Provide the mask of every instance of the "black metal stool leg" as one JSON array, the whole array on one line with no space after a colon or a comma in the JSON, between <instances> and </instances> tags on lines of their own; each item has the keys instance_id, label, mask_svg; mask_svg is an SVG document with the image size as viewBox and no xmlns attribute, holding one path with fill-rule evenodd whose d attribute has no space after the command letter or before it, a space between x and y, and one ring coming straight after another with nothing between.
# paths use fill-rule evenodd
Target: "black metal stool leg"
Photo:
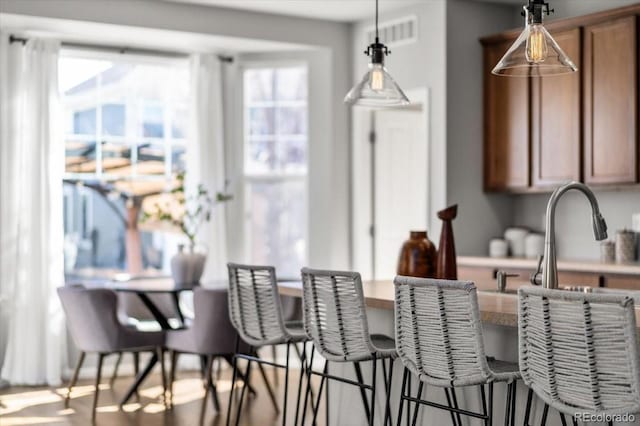
<instances>
[{"instance_id":1,"label":"black metal stool leg","mask_svg":"<svg viewBox=\"0 0 640 426\"><path fill-rule=\"evenodd\" d=\"M479 385L481 397L481 402L483 413L487 418L484 420L485 426L489 426L488 410L487 406L486 395L484 385Z\"/></svg>"},{"instance_id":2,"label":"black metal stool leg","mask_svg":"<svg viewBox=\"0 0 640 426\"><path fill-rule=\"evenodd\" d=\"M370 411L369 426L374 426L375 411L376 383L377 363L377 359L374 354L372 365L373 363L372 370L372 387L371 404Z\"/></svg>"},{"instance_id":3,"label":"black metal stool leg","mask_svg":"<svg viewBox=\"0 0 640 426\"><path fill-rule=\"evenodd\" d=\"M505 411L504 426L509 426L510 414L511 407L512 391L512 383L507 383L507 396L505 408Z\"/></svg>"},{"instance_id":4,"label":"black metal stool leg","mask_svg":"<svg viewBox=\"0 0 640 426\"><path fill-rule=\"evenodd\" d=\"M307 383L305 391L304 401L302 407L301 425L305 424L307 409L307 405L309 400L309 396L311 385L311 377L312 379L311 373L313 365L313 361L315 352L315 348L313 344L311 346L311 352L308 369L306 373ZM312 396L311 401L312 410L316 411L313 405L313 398Z\"/></svg>"},{"instance_id":5,"label":"black metal stool leg","mask_svg":"<svg viewBox=\"0 0 640 426\"><path fill-rule=\"evenodd\" d=\"M494 387L494 383L492 382L490 383L489 384L489 397L488 395L489 401L488 400L489 406L488 413L489 419L489 425L493 426L493 413Z\"/></svg>"},{"instance_id":6,"label":"black metal stool leg","mask_svg":"<svg viewBox=\"0 0 640 426\"><path fill-rule=\"evenodd\" d=\"M306 363L306 342L303 343L302 353L298 352L301 364L300 369L300 374L299 378L297 396L296 405L295 418L294 425L297 426L298 424L300 405L303 378L306 373L307 366Z\"/></svg>"},{"instance_id":7,"label":"black metal stool leg","mask_svg":"<svg viewBox=\"0 0 640 426\"><path fill-rule=\"evenodd\" d=\"M448 388L445 387L444 390L448 406L453 409L453 404L451 396ZM449 411L452 423L453 426L458 426L455 415L455 413L451 410Z\"/></svg>"},{"instance_id":8,"label":"black metal stool leg","mask_svg":"<svg viewBox=\"0 0 640 426\"><path fill-rule=\"evenodd\" d=\"M515 426L515 415L516 407L517 387L517 381L513 381L513 391L511 403L511 420L510 424L511 426Z\"/></svg>"},{"instance_id":9,"label":"black metal stool leg","mask_svg":"<svg viewBox=\"0 0 640 426\"><path fill-rule=\"evenodd\" d=\"M415 403L414 412L413 411L412 422L412 426L416 426L420 407L420 403ZM424 384L421 380L418 386L418 387L416 399L421 399Z\"/></svg>"},{"instance_id":10,"label":"black metal stool leg","mask_svg":"<svg viewBox=\"0 0 640 426\"><path fill-rule=\"evenodd\" d=\"M559 413L560 418L561 420L562 426L567 426L567 423L565 415L563 413Z\"/></svg>"},{"instance_id":11,"label":"black metal stool leg","mask_svg":"<svg viewBox=\"0 0 640 426\"><path fill-rule=\"evenodd\" d=\"M545 426L546 424L549 409L549 405L547 404L545 404L541 420L541 426Z\"/></svg>"},{"instance_id":12,"label":"black metal stool leg","mask_svg":"<svg viewBox=\"0 0 640 426\"><path fill-rule=\"evenodd\" d=\"M389 358L388 378L386 390L384 424L387 425L392 426L392 419L390 403L390 397L392 386L393 373L394 361L392 358ZM384 359L383 364L384 366Z\"/></svg>"},{"instance_id":13,"label":"black metal stool leg","mask_svg":"<svg viewBox=\"0 0 640 426\"><path fill-rule=\"evenodd\" d=\"M529 388L527 396L527 400L525 410L523 426L529 426L529 421L531 409L533 394L533 390Z\"/></svg>"},{"instance_id":14,"label":"black metal stool leg","mask_svg":"<svg viewBox=\"0 0 640 426\"><path fill-rule=\"evenodd\" d=\"M287 343L286 348L286 359L285 370L284 397L282 415L282 426L286 426L287 408L288 393L289 373L290 348L290 343Z\"/></svg>"},{"instance_id":15,"label":"black metal stool leg","mask_svg":"<svg viewBox=\"0 0 640 426\"><path fill-rule=\"evenodd\" d=\"M405 402L405 393L409 371L405 366L403 373L403 377L401 387L400 399L399 404L398 414L396 426L401 426L403 410Z\"/></svg>"},{"instance_id":16,"label":"black metal stool leg","mask_svg":"<svg viewBox=\"0 0 640 426\"><path fill-rule=\"evenodd\" d=\"M455 389L453 386L450 390L452 396L453 404L455 409L459 409L456 393ZM460 413L456 413L457 425L459 426L463 425L462 424Z\"/></svg>"},{"instance_id":17,"label":"black metal stool leg","mask_svg":"<svg viewBox=\"0 0 640 426\"><path fill-rule=\"evenodd\" d=\"M280 409L278 403L274 390L272 388L263 365L256 361L257 366L263 379L266 388L276 413L280 413ZM247 388L251 389L249 382L246 379ZM274 368L274 371L278 372L278 368Z\"/></svg>"},{"instance_id":18,"label":"black metal stool leg","mask_svg":"<svg viewBox=\"0 0 640 426\"><path fill-rule=\"evenodd\" d=\"M326 380L329 380L324 376L322 376L318 392L317 399L315 406L312 424L315 425L317 420L317 417L319 410L322 394L324 386ZM327 375L328 367L328 361L325 361L325 364L323 369L323 373Z\"/></svg>"},{"instance_id":19,"label":"black metal stool leg","mask_svg":"<svg viewBox=\"0 0 640 426\"><path fill-rule=\"evenodd\" d=\"M248 362L246 372L246 380L247 382L243 384L242 390L240 395L240 399L238 404L236 417L235 426L238 426L239 424L240 419L242 411L242 407L246 390L248 386L247 383L251 382L250 381L250 377L252 361L248 359Z\"/></svg>"},{"instance_id":20,"label":"black metal stool leg","mask_svg":"<svg viewBox=\"0 0 640 426\"><path fill-rule=\"evenodd\" d=\"M411 409L411 402L407 401L406 422L406 426L410 426L411 417L410 413ZM412 378L411 374L409 374L408 379L408 388L407 395L410 396L412 395Z\"/></svg>"},{"instance_id":21,"label":"black metal stool leg","mask_svg":"<svg viewBox=\"0 0 640 426\"><path fill-rule=\"evenodd\" d=\"M370 411L368 402L366 392L364 388L360 388L361 397L365 411L365 413L368 423L370 419ZM364 379L362 373L359 362L355 362L354 365L355 372L358 383L364 383Z\"/></svg>"}]
</instances>

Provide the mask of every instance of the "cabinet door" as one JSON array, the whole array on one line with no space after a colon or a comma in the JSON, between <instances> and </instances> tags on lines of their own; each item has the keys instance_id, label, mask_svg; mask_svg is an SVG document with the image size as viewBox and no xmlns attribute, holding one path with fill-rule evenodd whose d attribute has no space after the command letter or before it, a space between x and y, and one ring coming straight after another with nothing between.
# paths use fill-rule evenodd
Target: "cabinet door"
<instances>
[{"instance_id":1,"label":"cabinet door","mask_svg":"<svg viewBox=\"0 0 640 426\"><path fill-rule=\"evenodd\" d=\"M580 180L581 154L580 148L581 138L581 105L580 70L579 72L553 77L532 79L532 185L539 187L556 185L571 180ZM575 29L553 34L555 39L566 54L580 67L581 57L580 29Z\"/></svg>"},{"instance_id":2,"label":"cabinet door","mask_svg":"<svg viewBox=\"0 0 640 426\"><path fill-rule=\"evenodd\" d=\"M632 16L585 27L584 52L584 94L585 98L584 113L584 166L585 182L590 183L615 184L620 183L633 183L637 181L638 167L638 138L637 131L638 111L637 100L638 94L637 77L637 44L636 17Z\"/></svg>"},{"instance_id":3,"label":"cabinet door","mask_svg":"<svg viewBox=\"0 0 640 426\"><path fill-rule=\"evenodd\" d=\"M484 75L484 118L485 122L484 131L484 178L486 190L501 190L519 188L525 188L529 186L529 153L530 149L529 130L529 79L525 78L501 77L493 75L491 71L510 46L512 42L506 42L484 46L484 62L485 66Z\"/></svg>"}]
</instances>

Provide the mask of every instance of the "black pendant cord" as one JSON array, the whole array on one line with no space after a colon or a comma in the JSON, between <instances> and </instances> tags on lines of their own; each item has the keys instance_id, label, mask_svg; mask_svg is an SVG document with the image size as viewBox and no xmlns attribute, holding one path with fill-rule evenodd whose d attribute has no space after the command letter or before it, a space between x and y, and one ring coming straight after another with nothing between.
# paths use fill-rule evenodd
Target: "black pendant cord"
<instances>
[{"instance_id":1,"label":"black pendant cord","mask_svg":"<svg viewBox=\"0 0 640 426\"><path fill-rule=\"evenodd\" d=\"M375 20L376 38L376 43L379 43L379 34L378 30L379 14L379 0L376 0L375 16Z\"/></svg>"},{"instance_id":2,"label":"black pendant cord","mask_svg":"<svg viewBox=\"0 0 640 426\"><path fill-rule=\"evenodd\" d=\"M384 64L384 57L390 53L386 46L382 43L380 43L379 36L379 0L375 0L375 41L365 50L365 54L371 57L371 62L374 64Z\"/></svg>"}]
</instances>

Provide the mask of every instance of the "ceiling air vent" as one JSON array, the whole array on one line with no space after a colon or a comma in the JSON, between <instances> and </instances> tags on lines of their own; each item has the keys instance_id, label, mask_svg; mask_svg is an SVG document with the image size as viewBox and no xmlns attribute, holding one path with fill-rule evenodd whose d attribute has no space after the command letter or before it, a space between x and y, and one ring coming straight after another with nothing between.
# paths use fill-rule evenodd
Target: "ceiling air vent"
<instances>
[{"instance_id":1,"label":"ceiling air vent","mask_svg":"<svg viewBox=\"0 0 640 426\"><path fill-rule=\"evenodd\" d=\"M379 30L380 40L389 47L413 43L418 41L418 21L417 16L409 16L389 21L383 22L379 24ZM371 26L365 30L368 43L373 43L375 39L375 27Z\"/></svg>"}]
</instances>

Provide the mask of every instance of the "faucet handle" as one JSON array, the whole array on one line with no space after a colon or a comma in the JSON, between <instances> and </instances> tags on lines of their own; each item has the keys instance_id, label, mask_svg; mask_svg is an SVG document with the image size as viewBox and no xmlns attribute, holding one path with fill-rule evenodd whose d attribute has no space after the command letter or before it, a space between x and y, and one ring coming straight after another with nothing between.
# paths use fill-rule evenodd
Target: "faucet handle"
<instances>
[{"instance_id":1,"label":"faucet handle","mask_svg":"<svg viewBox=\"0 0 640 426\"><path fill-rule=\"evenodd\" d=\"M520 275L518 274L510 274L505 271L501 270L499 270L496 274L497 283L498 289L499 292L503 293L506 291L507 283L507 278L512 277L517 277Z\"/></svg>"},{"instance_id":2,"label":"faucet handle","mask_svg":"<svg viewBox=\"0 0 640 426\"><path fill-rule=\"evenodd\" d=\"M538 286L542 284L542 267L543 257L541 254L538 258L538 262L536 270L530 277L530 283Z\"/></svg>"}]
</instances>

